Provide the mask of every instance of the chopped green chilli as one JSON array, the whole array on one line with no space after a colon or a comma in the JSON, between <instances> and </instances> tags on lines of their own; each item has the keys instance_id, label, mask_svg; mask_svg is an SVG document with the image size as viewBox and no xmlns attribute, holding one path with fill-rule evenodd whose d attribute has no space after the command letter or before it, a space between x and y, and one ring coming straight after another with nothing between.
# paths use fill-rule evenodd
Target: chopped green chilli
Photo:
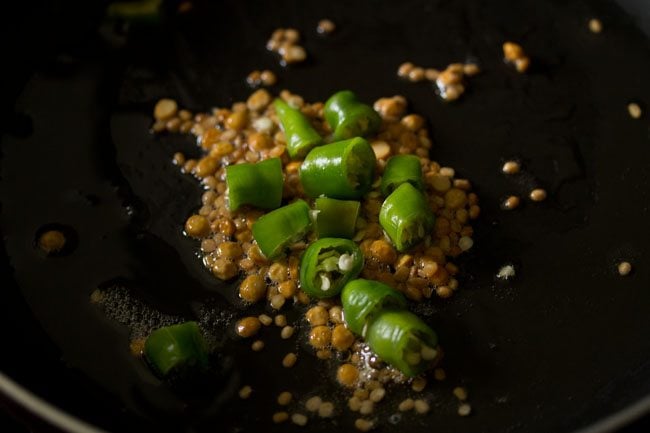
<instances>
[{"instance_id":1,"label":"chopped green chilli","mask_svg":"<svg viewBox=\"0 0 650 433\"><path fill-rule=\"evenodd\" d=\"M331 237L352 238L354 234L360 206L359 201L340 200L324 197L320 197L315 200L316 220L316 228L319 237Z\"/></svg>"},{"instance_id":2,"label":"chopped green chilli","mask_svg":"<svg viewBox=\"0 0 650 433\"><path fill-rule=\"evenodd\" d=\"M376 132L379 128L381 124L381 117L370 106L360 102L355 94L347 89L336 93L327 100L324 109L324 115L326 120L333 132L333 140L342 140L358 136L367 136Z\"/></svg>"},{"instance_id":3,"label":"chopped green chilli","mask_svg":"<svg viewBox=\"0 0 650 433\"><path fill-rule=\"evenodd\" d=\"M417 316L407 310L385 309L369 324L366 340L371 348L380 358L399 370L406 375L411 377L419 374L432 364L438 354L438 338L434 331Z\"/></svg>"},{"instance_id":4,"label":"chopped green chilli","mask_svg":"<svg viewBox=\"0 0 650 433\"><path fill-rule=\"evenodd\" d=\"M414 155L397 155L392 157L388 160L382 176L381 189L383 195L387 196L403 183L408 182L420 191L423 191L422 171L420 158Z\"/></svg>"},{"instance_id":5,"label":"chopped green chilli","mask_svg":"<svg viewBox=\"0 0 650 433\"><path fill-rule=\"evenodd\" d=\"M181 368L196 366L205 367L208 360L208 355L205 343L200 330L196 322L190 321L184 323L163 327L153 331L145 341L144 350L144 354L148 362L155 370L163 376L167 376L171 371Z\"/></svg>"},{"instance_id":6,"label":"chopped green chilli","mask_svg":"<svg viewBox=\"0 0 650 433\"><path fill-rule=\"evenodd\" d=\"M403 295L384 283L372 280L362 279L356 279L347 283L343 289L341 296L345 319L349 329L357 335L364 336L367 325L379 312L388 307L397 308L406 308L406 301Z\"/></svg>"},{"instance_id":7,"label":"chopped green chilli","mask_svg":"<svg viewBox=\"0 0 650 433\"><path fill-rule=\"evenodd\" d=\"M370 188L373 181L376 163L375 155L369 143L363 138L357 137L351 139L328 144L317 147L311 150L302 164L300 170L300 180L306 194L312 198L323 196L340 199L357 199L364 195Z\"/></svg>"},{"instance_id":8,"label":"chopped green chilli","mask_svg":"<svg viewBox=\"0 0 650 433\"><path fill-rule=\"evenodd\" d=\"M361 271L364 261L363 254L356 243L348 239L328 238L323 238L316 241L309 246L303 255L300 266L300 282L303 291L309 295L318 298L327 298L338 295L347 282L356 277Z\"/></svg>"},{"instance_id":9,"label":"chopped green chilli","mask_svg":"<svg viewBox=\"0 0 650 433\"><path fill-rule=\"evenodd\" d=\"M301 239L310 230L312 222L310 215L310 209L306 202L302 200L298 200L293 203L277 209L262 216L256 221L253 224L252 230L253 236L265 257L272 259L277 257L283 254L285 249L291 244Z\"/></svg>"},{"instance_id":10,"label":"chopped green chilli","mask_svg":"<svg viewBox=\"0 0 650 433\"><path fill-rule=\"evenodd\" d=\"M273 104L284 132L287 145L287 151L292 159L302 159L314 147L322 144L322 138L311 125L309 119L298 109L292 107L287 103L281 99L276 99Z\"/></svg>"},{"instance_id":11,"label":"chopped green chilli","mask_svg":"<svg viewBox=\"0 0 650 433\"><path fill-rule=\"evenodd\" d=\"M420 242L432 229L434 222L434 215L424 195L408 182L402 184L386 198L381 208L379 218L380 224L399 252L403 251Z\"/></svg>"},{"instance_id":12,"label":"chopped green chilli","mask_svg":"<svg viewBox=\"0 0 650 433\"><path fill-rule=\"evenodd\" d=\"M229 210L234 211L243 205L249 205L264 209L274 209L280 206L282 198L283 183L282 164L280 158L272 158L254 164L250 163L236 164L226 167L226 180L228 191L228 195Z\"/></svg>"}]
</instances>

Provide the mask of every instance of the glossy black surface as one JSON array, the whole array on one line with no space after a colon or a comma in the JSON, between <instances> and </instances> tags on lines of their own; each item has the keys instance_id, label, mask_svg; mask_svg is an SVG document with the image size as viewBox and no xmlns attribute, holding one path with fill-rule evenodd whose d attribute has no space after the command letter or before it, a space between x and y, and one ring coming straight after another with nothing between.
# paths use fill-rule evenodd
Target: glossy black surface
<instances>
[{"instance_id":1,"label":"glossy black surface","mask_svg":"<svg viewBox=\"0 0 650 433\"><path fill-rule=\"evenodd\" d=\"M191 13L122 34L92 15L91 5L37 5L28 20L5 23L18 37L8 52L18 61L7 94L3 127L0 196L4 250L0 320L4 345L0 368L62 408L113 431L228 431L287 430L269 423L277 393L288 388L300 397L313 393L340 399L331 368L315 360L303 340L282 342L276 329L266 330L267 349L258 354L223 332L223 323L242 312L230 287L218 285L193 254L196 244L181 234L182 221L200 204L200 187L170 163L173 151L197 152L190 138L152 136L148 133L152 106L159 97L173 97L193 111L243 100L250 92L243 79L252 69L274 69L280 77L275 92L286 87L312 101L323 100L337 89L351 88L367 101L395 93L408 97L411 110L427 117L434 141L433 158L472 180L481 198L482 218L476 226L475 247L463 263L462 290L449 301L435 300L417 309L437 328L446 351L447 381L425 392L434 409L427 417L409 416L386 430L429 431L434 425L450 432L487 431L563 432L582 427L631 403L650 392L649 284L647 231L650 152L648 119L631 120L625 107L631 100L650 101L650 45L628 15L606 1L465 1L320 3L284 2L197 4ZM150 316L198 318L218 335L234 365L224 385L185 401L161 385L128 351L128 328L108 318L88 301L91 291L116 277L125 280L135 295L160 312L121 318L144 329ZM406 60L437 68L469 57L478 59L483 71L457 104L439 102L430 85L405 83L394 76L397 65ZM298 27L311 58L305 64L283 70L264 46L273 28ZM48 222L73 226L80 242L68 257L46 259L33 248L34 233ZM519 40L533 58L532 70L521 76L501 62L500 44L506 40ZM509 213L499 210L499 199L511 193L524 195L537 184L549 189L550 199ZM460 383L468 387L474 412L470 418L458 418L451 389ZM347 414L332 421L311 420L309 431L331 431L334 426L350 429L353 418ZM526 167L523 174L509 179L499 172L503 160L518 157ZM315 25L324 16L336 22L339 30L328 39L316 35ZM405 393L398 389L379 407L378 416L384 422ZM516 280L496 283L494 275L508 261L517 264ZM301 359L292 371L279 367L283 354L298 347ZM624 257L636 266L628 278L617 277L614 264ZM601 17L605 30L600 36L589 33L586 23L593 16ZM241 403L235 392L244 383L257 390L252 399Z\"/></svg>"}]
</instances>

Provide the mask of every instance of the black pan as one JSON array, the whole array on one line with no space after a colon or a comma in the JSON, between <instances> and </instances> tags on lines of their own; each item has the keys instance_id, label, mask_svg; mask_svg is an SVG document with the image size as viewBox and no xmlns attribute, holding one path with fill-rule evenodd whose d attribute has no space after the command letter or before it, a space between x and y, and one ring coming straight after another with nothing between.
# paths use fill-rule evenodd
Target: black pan
<instances>
[{"instance_id":1,"label":"black pan","mask_svg":"<svg viewBox=\"0 0 650 433\"><path fill-rule=\"evenodd\" d=\"M244 99L250 91L243 79L253 68L278 71L277 91L286 87L312 101L323 100L337 89L352 88L366 101L397 93L408 97L411 110L427 117L434 141L433 157L472 180L482 200L482 217L476 227L475 247L462 264L462 290L449 300L434 300L419 310L439 332L446 354L447 381L426 392L434 408L426 417L406 417L396 425L386 424L382 430L466 432L605 432L619 427L650 409L650 233L648 229L650 148L648 117L632 121L625 106L631 101L650 102L650 44L639 26L648 30L648 6L642 1L602 1L505 0L305 2L287 0L270 2L196 2L192 11L179 16L171 4L164 20L127 29L102 22L102 7L94 2L32 2L3 17L5 71L0 195L2 236L0 327L2 346L0 388L14 411L27 404L37 431L53 413L32 405L7 381L7 377L69 414L110 432L284 431L295 427L270 425L276 393L287 388L302 396L312 391L344 402L331 370L313 358L300 342L289 344L273 335L260 355L230 337L219 324L241 313L230 286L217 284L192 254L195 244L181 234L181 223L200 204L200 187L170 163L173 152L197 153L189 138L148 134L152 106L159 97L171 97L195 111ZM225 342L213 382L194 393L171 391L128 353L128 328L88 302L93 289L117 284L126 287L125 309L147 304L152 314L199 319ZM483 69L460 102L443 104L428 85L398 81L395 67L405 60L437 68L470 57L478 59ZM311 60L283 70L263 45L275 27L298 27ZM46 224L60 224L76 236L76 247L62 258L44 258L34 247L35 234ZM533 57L532 71L519 76L501 62L500 44L507 39L521 42ZM500 199L511 193L523 194L539 184L550 192L548 201L506 213L499 208ZM474 412L467 418L457 417L452 387L466 385ZM331 421L311 421L307 431L352 430L350 413ZM513 180L500 174L500 165L509 157L522 159L527 173ZM279 366L281 355L297 344L302 359L290 373ZM338 23L338 32L326 39L315 35L316 22L325 16ZM377 416L385 421L406 391L395 389ZM494 275L506 262L516 265L517 278L504 283ZM616 274L615 264L623 259L633 262L635 272L624 278ZM254 397L243 403L235 394L243 383L254 387ZM586 22L594 16L604 21L601 35L589 33ZM123 314L122 322L145 324L150 316Z\"/></svg>"}]
</instances>

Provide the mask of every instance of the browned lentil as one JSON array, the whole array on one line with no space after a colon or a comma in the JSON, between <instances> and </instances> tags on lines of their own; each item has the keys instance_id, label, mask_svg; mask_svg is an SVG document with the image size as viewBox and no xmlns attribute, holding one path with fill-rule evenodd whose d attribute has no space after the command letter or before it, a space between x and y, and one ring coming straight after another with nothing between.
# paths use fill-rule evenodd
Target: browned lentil
<instances>
[{"instance_id":1,"label":"browned lentil","mask_svg":"<svg viewBox=\"0 0 650 433\"><path fill-rule=\"evenodd\" d=\"M319 34L323 34L325 35L330 34L335 31L336 27L335 23L332 21L328 19L321 19L318 23L317 27L317 31Z\"/></svg>"},{"instance_id":2,"label":"browned lentil","mask_svg":"<svg viewBox=\"0 0 650 433\"><path fill-rule=\"evenodd\" d=\"M634 119L639 119L642 115L642 110L638 103L629 103L627 107L629 115Z\"/></svg>"},{"instance_id":3,"label":"browned lentil","mask_svg":"<svg viewBox=\"0 0 650 433\"><path fill-rule=\"evenodd\" d=\"M332 331L326 326L315 326L310 332L309 337L309 341L312 346L317 349L322 349L326 347L330 344L332 336Z\"/></svg>"},{"instance_id":4,"label":"browned lentil","mask_svg":"<svg viewBox=\"0 0 650 433\"><path fill-rule=\"evenodd\" d=\"M502 168L502 172L506 174L516 174L520 172L520 165L517 161L511 160L505 162Z\"/></svg>"},{"instance_id":5,"label":"browned lentil","mask_svg":"<svg viewBox=\"0 0 650 433\"><path fill-rule=\"evenodd\" d=\"M547 194L546 190L539 188L535 188L537 189L533 189L530 193L529 196L532 201L539 202L543 201L547 198Z\"/></svg>"},{"instance_id":6,"label":"browned lentil","mask_svg":"<svg viewBox=\"0 0 650 433\"><path fill-rule=\"evenodd\" d=\"M248 338L257 334L261 326L260 320L256 317L250 316L241 319L237 322L236 327L236 331L239 336L246 338Z\"/></svg>"},{"instance_id":7,"label":"browned lentil","mask_svg":"<svg viewBox=\"0 0 650 433\"><path fill-rule=\"evenodd\" d=\"M600 20L596 18L591 18L593 19L590 19L588 24L589 30L593 33L597 33L595 34L601 33L602 29L602 24Z\"/></svg>"},{"instance_id":8,"label":"browned lentil","mask_svg":"<svg viewBox=\"0 0 650 433\"><path fill-rule=\"evenodd\" d=\"M359 376L358 368L351 364L347 363L340 366L337 371L337 381L344 386L351 387L355 384Z\"/></svg>"},{"instance_id":9,"label":"browned lentil","mask_svg":"<svg viewBox=\"0 0 650 433\"><path fill-rule=\"evenodd\" d=\"M171 99L164 98L158 101L154 108L154 117L156 120L165 121L170 119L176 115L178 108L177 102Z\"/></svg>"},{"instance_id":10,"label":"browned lentil","mask_svg":"<svg viewBox=\"0 0 650 433\"><path fill-rule=\"evenodd\" d=\"M248 302L254 303L259 301L263 299L266 293L266 285L262 277L254 274L246 277L242 282L239 287L239 294L242 299Z\"/></svg>"},{"instance_id":11,"label":"browned lentil","mask_svg":"<svg viewBox=\"0 0 650 433\"><path fill-rule=\"evenodd\" d=\"M512 42L506 42L502 45L504 57L504 61L514 64L517 71L521 73L525 72L528 68L530 64L530 59L525 53L523 49L519 44Z\"/></svg>"},{"instance_id":12,"label":"browned lentil","mask_svg":"<svg viewBox=\"0 0 650 433\"><path fill-rule=\"evenodd\" d=\"M626 276L630 274L632 270L632 265L628 262L626 261L622 261L624 262L620 262L617 266L617 270L620 276Z\"/></svg>"},{"instance_id":13,"label":"browned lentil","mask_svg":"<svg viewBox=\"0 0 650 433\"><path fill-rule=\"evenodd\" d=\"M61 231L57 230L48 230L41 234L38 240L39 248L47 254L53 254L61 251L65 247L66 241L65 235Z\"/></svg>"},{"instance_id":14,"label":"browned lentil","mask_svg":"<svg viewBox=\"0 0 650 433\"><path fill-rule=\"evenodd\" d=\"M506 198L502 203L501 207L505 210L511 210L515 209L519 206L520 202L520 198L516 196L513 195ZM470 209L470 216L471 214L471 207Z\"/></svg>"},{"instance_id":15,"label":"browned lentil","mask_svg":"<svg viewBox=\"0 0 650 433\"><path fill-rule=\"evenodd\" d=\"M286 412L277 412L273 414L272 418L273 422L277 424L285 422L289 419L289 414Z\"/></svg>"},{"instance_id":16,"label":"browned lentil","mask_svg":"<svg viewBox=\"0 0 650 433\"><path fill-rule=\"evenodd\" d=\"M297 360L297 356L295 353L291 352L287 354L286 354L282 361L282 365L286 368L290 368L294 366Z\"/></svg>"},{"instance_id":17,"label":"browned lentil","mask_svg":"<svg viewBox=\"0 0 650 433\"><path fill-rule=\"evenodd\" d=\"M290 404L293 398L292 394L288 391L284 391L279 394L277 398L277 403L282 406L286 406Z\"/></svg>"}]
</instances>

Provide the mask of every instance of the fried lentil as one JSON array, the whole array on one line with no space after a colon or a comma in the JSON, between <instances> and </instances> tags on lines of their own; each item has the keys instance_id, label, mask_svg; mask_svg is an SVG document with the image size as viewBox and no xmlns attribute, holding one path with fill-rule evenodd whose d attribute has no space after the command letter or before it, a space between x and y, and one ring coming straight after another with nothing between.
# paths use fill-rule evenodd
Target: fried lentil
<instances>
[{"instance_id":1,"label":"fried lentil","mask_svg":"<svg viewBox=\"0 0 650 433\"><path fill-rule=\"evenodd\" d=\"M336 26L334 22L328 19L323 19L318 22L317 28L317 32L320 34L326 35L330 34L334 32L336 28Z\"/></svg>"},{"instance_id":2,"label":"fried lentil","mask_svg":"<svg viewBox=\"0 0 650 433\"><path fill-rule=\"evenodd\" d=\"M617 266L617 270L620 276L626 276L630 274L632 270L632 265L628 262L626 261L622 261L624 262L620 262Z\"/></svg>"},{"instance_id":3,"label":"fried lentil","mask_svg":"<svg viewBox=\"0 0 650 433\"><path fill-rule=\"evenodd\" d=\"M58 230L48 230L41 234L38 240L39 248L47 254L52 254L62 251L66 243L66 239L64 234Z\"/></svg>"},{"instance_id":4,"label":"fried lentil","mask_svg":"<svg viewBox=\"0 0 650 433\"><path fill-rule=\"evenodd\" d=\"M634 119L639 119L642 115L642 110L638 103L629 103L627 107L629 115Z\"/></svg>"}]
</instances>

